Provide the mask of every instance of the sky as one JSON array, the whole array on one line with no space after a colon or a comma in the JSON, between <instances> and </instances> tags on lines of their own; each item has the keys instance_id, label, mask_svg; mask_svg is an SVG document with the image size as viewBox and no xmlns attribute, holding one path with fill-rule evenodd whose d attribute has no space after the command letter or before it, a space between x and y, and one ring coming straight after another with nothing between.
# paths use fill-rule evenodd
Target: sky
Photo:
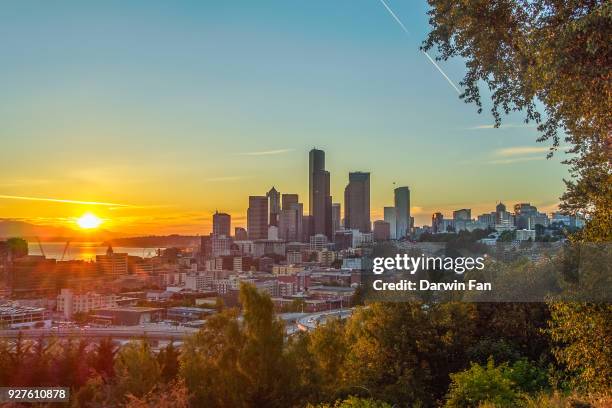
<instances>
[{"instance_id":1,"label":"sky","mask_svg":"<svg viewBox=\"0 0 612 408\"><path fill-rule=\"evenodd\" d=\"M325 150L334 202L342 202L349 171L370 171L372 220L382 218L383 207L392 204L394 183L411 187L412 212L418 225L429 223L434 210L450 215L454 208L472 208L472 215L493 211L496 202L529 202L551 212L559 201L567 171L562 151L546 161L547 145L536 143L536 128L523 124L521 114L504 117L502 129L495 129L486 102L483 114L459 99L456 91L418 48L428 31L427 2L385 0L410 33L404 31L378 0L242 1L109 1L101 2L26 0L0 3L0 219L16 219L44 225L72 226L83 213L91 212L103 219L105 229L129 234L208 233L215 210L232 213L234 226L245 225L249 195L262 195L273 186L283 193L298 193L307 210L308 152L313 146ZM439 63L452 82L458 84L465 72L464 62L458 59Z\"/></svg>"}]
</instances>

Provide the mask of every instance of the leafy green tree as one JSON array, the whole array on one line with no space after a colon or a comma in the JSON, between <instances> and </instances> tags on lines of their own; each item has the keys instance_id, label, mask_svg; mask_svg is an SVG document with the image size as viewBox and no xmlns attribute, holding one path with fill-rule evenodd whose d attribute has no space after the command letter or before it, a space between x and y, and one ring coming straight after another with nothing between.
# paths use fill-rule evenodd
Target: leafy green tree
<instances>
[{"instance_id":1,"label":"leafy green tree","mask_svg":"<svg viewBox=\"0 0 612 408\"><path fill-rule=\"evenodd\" d=\"M320 388L321 395L319 396L320 400L328 400L335 397L338 391L342 386L344 382L344 364L348 350L348 345L346 339L343 323L338 319L333 319L326 322L326 324L318 327L311 333L307 351L312 355L314 362L314 374L318 381Z\"/></svg>"},{"instance_id":2,"label":"leafy green tree","mask_svg":"<svg viewBox=\"0 0 612 408\"><path fill-rule=\"evenodd\" d=\"M349 347L345 364L346 386L364 387L369 390L374 398L380 398L404 406L423 404L428 405L433 401L429 387L433 375L429 359L435 351L435 331L430 325L423 305L418 303L374 303L365 308L359 308L347 323L347 343Z\"/></svg>"},{"instance_id":3,"label":"leafy green tree","mask_svg":"<svg viewBox=\"0 0 612 408\"><path fill-rule=\"evenodd\" d=\"M184 379L194 406L219 407L246 407L244 385L246 378L240 368L239 360L241 347L244 341L235 310L227 309L208 319L206 325L197 333L185 341L180 359L180 376Z\"/></svg>"},{"instance_id":4,"label":"leafy green tree","mask_svg":"<svg viewBox=\"0 0 612 408\"><path fill-rule=\"evenodd\" d=\"M562 208L569 212L582 211L603 218L609 236L612 222L610 203L612 195L612 175L610 165L609 117L612 107L609 72L612 59L612 50L609 39L612 35L612 3L602 0L580 0L561 2L546 0L515 0L456 2L452 0L429 0L431 30L423 45L424 51L436 47L442 60L458 56L464 59L467 72L460 85L465 89L461 98L482 108L480 85L485 85L491 91L492 111L496 126L500 126L502 113L517 111L525 112L525 121L536 123L541 134L540 141L551 140L553 147L559 147L562 132L574 155L565 162L570 164L572 179L566 182L567 190L563 197Z\"/></svg>"},{"instance_id":5,"label":"leafy green tree","mask_svg":"<svg viewBox=\"0 0 612 408\"><path fill-rule=\"evenodd\" d=\"M274 306L268 295L260 293L254 286L244 284L240 290L240 300L243 310L243 320L238 322L235 310L227 310L210 318L205 326L194 337L187 340L181 358L181 373L192 396L194 405L212 407L244 407L253 406L282 407L290 405L297 397L290 392L294 370L289 364L293 360L287 357L284 345L284 324L274 315Z\"/></svg>"},{"instance_id":6,"label":"leafy green tree","mask_svg":"<svg viewBox=\"0 0 612 408\"><path fill-rule=\"evenodd\" d=\"M306 408L392 408L391 405L383 401L376 400L369 398L360 398L353 396L351 396L346 399L337 401L333 404L325 403L314 406L309 404Z\"/></svg>"},{"instance_id":7,"label":"leafy green tree","mask_svg":"<svg viewBox=\"0 0 612 408\"><path fill-rule=\"evenodd\" d=\"M518 396L514 389L514 385L512 381L504 375L503 366L496 367L491 358L485 367L478 364L474 364L467 370L457 373L451 375L452 381L445 406L449 408L470 408L475 407L482 403L489 402L501 407L507 407L514 406Z\"/></svg>"},{"instance_id":8,"label":"leafy green tree","mask_svg":"<svg viewBox=\"0 0 612 408\"><path fill-rule=\"evenodd\" d=\"M518 390L524 393L534 394L550 387L547 371L527 360L523 358L508 366L504 371L504 375L512 381Z\"/></svg>"},{"instance_id":9,"label":"leafy green tree","mask_svg":"<svg viewBox=\"0 0 612 408\"><path fill-rule=\"evenodd\" d=\"M171 341L165 348L161 349L157 356L158 363L161 368L161 376L164 383L169 383L177 377L179 369L179 361L180 351L174 346L174 342Z\"/></svg>"},{"instance_id":10,"label":"leafy green tree","mask_svg":"<svg viewBox=\"0 0 612 408\"><path fill-rule=\"evenodd\" d=\"M104 378L108 379L114 377L114 359L117 352L117 348L111 338L103 338L97 345L91 359L91 366L96 372Z\"/></svg>"},{"instance_id":11,"label":"leafy green tree","mask_svg":"<svg viewBox=\"0 0 612 408\"><path fill-rule=\"evenodd\" d=\"M574 385L588 391L609 393L612 388L612 325L612 304L592 304L561 302L550 303L552 317L548 331L556 346L553 351L558 361L565 365L574 376Z\"/></svg>"},{"instance_id":12,"label":"leafy green tree","mask_svg":"<svg viewBox=\"0 0 612 408\"><path fill-rule=\"evenodd\" d=\"M130 395L127 402L124 407L127 408L185 408L189 407L189 397L187 389L183 382L179 381L176 381L160 387L155 388L146 395L140 398Z\"/></svg>"},{"instance_id":13,"label":"leafy green tree","mask_svg":"<svg viewBox=\"0 0 612 408\"><path fill-rule=\"evenodd\" d=\"M121 348L116 357L115 364L114 393L116 401L124 401L127 396L131 394L136 397L141 397L147 394L156 386L161 382L161 369L159 364L149 345L146 341L143 340L136 343L131 343Z\"/></svg>"},{"instance_id":14,"label":"leafy green tree","mask_svg":"<svg viewBox=\"0 0 612 408\"><path fill-rule=\"evenodd\" d=\"M241 353L240 365L248 381L246 385L248 394L247 402L254 406L284 406L286 397L284 389L287 385L291 371L285 366L283 357L284 336L285 332L283 322L275 316L273 303L268 294L260 293L253 285L241 285L240 300L243 310L244 320L242 330L244 341Z\"/></svg>"},{"instance_id":15,"label":"leafy green tree","mask_svg":"<svg viewBox=\"0 0 612 408\"><path fill-rule=\"evenodd\" d=\"M20 258L24 256L28 255L28 244L26 240L19 238L13 237L6 240L8 247L10 256L13 258Z\"/></svg>"}]
</instances>

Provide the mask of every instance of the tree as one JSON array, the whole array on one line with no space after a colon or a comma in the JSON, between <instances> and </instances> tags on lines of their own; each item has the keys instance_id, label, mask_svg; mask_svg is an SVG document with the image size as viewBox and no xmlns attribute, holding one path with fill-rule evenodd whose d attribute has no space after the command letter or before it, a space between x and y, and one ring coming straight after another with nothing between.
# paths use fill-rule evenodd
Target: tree
<instances>
[{"instance_id":1,"label":"tree","mask_svg":"<svg viewBox=\"0 0 612 408\"><path fill-rule=\"evenodd\" d=\"M114 359L117 352L117 348L111 338L104 338L96 346L95 352L92 356L91 366L99 375L106 379L111 379L114 375Z\"/></svg>"},{"instance_id":2,"label":"tree","mask_svg":"<svg viewBox=\"0 0 612 408\"><path fill-rule=\"evenodd\" d=\"M189 407L188 391L183 382L177 381L161 387L156 388L143 397L139 398L132 395L128 396L128 401L125 405L125 408L185 408Z\"/></svg>"},{"instance_id":3,"label":"tree","mask_svg":"<svg viewBox=\"0 0 612 408\"><path fill-rule=\"evenodd\" d=\"M429 357L435 352L435 333L430 324L422 304L416 303L374 303L365 308L358 308L347 324L347 343L349 347L345 363L346 387L361 387L370 390L372 397L378 398L404 406L411 406L421 404L431 404L433 398L429 388L431 383L432 373Z\"/></svg>"},{"instance_id":4,"label":"tree","mask_svg":"<svg viewBox=\"0 0 612 408\"><path fill-rule=\"evenodd\" d=\"M324 400L333 399L344 382L344 364L348 350L343 323L338 319L331 319L326 322L326 324L318 327L311 333L308 349L314 360L314 376L317 378L321 394L318 400Z\"/></svg>"},{"instance_id":5,"label":"tree","mask_svg":"<svg viewBox=\"0 0 612 408\"><path fill-rule=\"evenodd\" d=\"M351 396L346 399L342 400L337 400L334 404L329 404L325 403L314 406L309 404L306 408L392 408L392 406L385 402L376 400L369 398L360 398L353 396Z\"/></svg>"},{"instance_id":6,"label":"tree","mask_svg":"<svg viewBox=\"0 0 612 408\"><path fill-rule=\"evenodd\" d=\"M460 85L465 88L460 98L477 105L480 113L482 106L479 84L484 84L491 91L492 111L496 126L501 125L501 112L507 114L513 111L525 111L525 122L535 122L541 135L539 141L552 140L552 150L561 146L559 132L563 133L573 156L565 161L570 165L571 179L565 182L567 189L562 198L562 209L570 213L582 212L598 219L596 235L609 237L612 232L612 142L610 136L610 113L612 109L610 70L612 51L609 39L612 35L612 2L601 0L576 0L563 2L548 0L507 0L460 2L449 0L429 0L431 30L422 47L426 51L436 46L442 60L458 56L465 60L467 72ZM544 112L540 112L539 106L543 106Z\"/></svg>"},{"instance_id":7,"label":"tree","mask_svg":"<svg viewBox=\"0 0 612 408\"><path fill-rule=\"evenodd\" d=\"M514 406L518 396L514 389L514 385L512 381L504 375L504 365L496 367L491 358L485 367L478 364L474 364L467 370L451 375L452 381L445 406L449 408L468 408L475 407L482 403L489 402L495 404L496 407L507 407Z\"/></svg>"},{"instance_id":8,"label":"tree","mask_svg":"<svg viewBox=\"0 0 612 408\"><path fill-rule=\"evenodd\" d=\"M274 306L268 295L260 293L253 285L242 284L240 291L240 300L243 310L243 321L238 323L236 311L229 309L210 318L205 326L193 337L186 341L181 356L181 367L180 372L192 396L192 403L196 406L219 407L243 407L256 406L279 407L290 406L297 397L291 392L292 376L295 370L290 366L291 359L287 358L284 346L284 324L274 315Z\"/></svg>"},{"instance_id":9,"label":"tree","mask_svg":"<svg viewBox=\"0 0 612 408\"><path fill-rule=\"evenodd\" d=\"M180 354L179 350L175 346L172 340L165 348L161 349L157 356L158 363L161 368L161 376L164 383L169 383L177 377L179 369L179 358Z\"/></svg>"},{"instance_id":10,"label":"tree","mask_svg":"<svg viewBox=\"0 0 612 408\"><path fill-rule=\"evenodd\" d=\"M553 350L555 356L574 376L574 385L587 391L609 393L612 388L612 328L610 324L612 320L612 304L593 304L556 302L549 304L552 315L548 331L556 346Z\"/></svg>"},{"instance_id":11,"label":"tree","mask_svg":"<svg viewBox=\"0 0 612 408\"><path fill-rule=\"evenodd\" d=\"M123 347L117 355L115 365L115 374L114 385L115 397L117 401L123 401L130 394L136 397L141 397L147 394L160 383L161 377L161 370L156 358L152 352L149 345L146 341L143 340L136 343L131 343Z\"/></svg>"},{"instance_id":12,"label":"tree","mask_svg":"<svg viewBox=\"0 0 612 408\"><path fill-rule=\"evenodd\" d=\"M20 258L24 256L28 255L28 245L27 241L21 238L10 238L6 241L11 258Z\"/></svg>"},{"instance_id":13,"label":"tree","mask_svg":"<svg viewBox=\"0 0 612 408\"><path fill-rule=\"evenodd\" d=\"M287 406L287 396L284 392L289 380L291 371L285 366L283 356L284 337L285 333L283 322L275 316L273 302L267 294L261 293L252 285L242 285L240 291L240 301L243 308L244 322L242 332L244 339L243 348L241 352L240 366L247 378L247 402L253 406Z\"/></svg>"}]
</instances>

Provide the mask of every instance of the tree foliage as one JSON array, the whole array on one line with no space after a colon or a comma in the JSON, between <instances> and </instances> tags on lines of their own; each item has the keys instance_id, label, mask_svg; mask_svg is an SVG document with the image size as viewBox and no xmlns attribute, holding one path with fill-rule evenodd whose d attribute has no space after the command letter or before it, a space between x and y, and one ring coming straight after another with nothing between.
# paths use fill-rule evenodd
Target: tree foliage
<instances>
[{"instance_id":1,"label":"tree foliage","mask_svg":"<svg viewBox=\"0 0 612 408\"><path fill-rule=\"evenodd\" d=\"M563 135L573 154L567 161L571 169L573 179L566 181L567 190L563 197L562 208L570 212L581 211L598 217L607 227L608 238L611 224L612 175L610 161L612 157L611 127L609 117L612 107L610 72L612 53L609 40L612 36L612 3L601 0L576 0L570 1L536 0L455 1L451 0L429 0L431 30L423 45L424 51L436 47L442 60L458 56L464 59L467 72L461 83L464 91L461 96L467 103L475 103L480 111L482 107L480 84L484 84L491 92L492 112L497 127L501 124L502 112L523 111L525 122L535 122L541 134L539 141L551 140L553 149L558 148Z\"/></svg>"}]
</instances>

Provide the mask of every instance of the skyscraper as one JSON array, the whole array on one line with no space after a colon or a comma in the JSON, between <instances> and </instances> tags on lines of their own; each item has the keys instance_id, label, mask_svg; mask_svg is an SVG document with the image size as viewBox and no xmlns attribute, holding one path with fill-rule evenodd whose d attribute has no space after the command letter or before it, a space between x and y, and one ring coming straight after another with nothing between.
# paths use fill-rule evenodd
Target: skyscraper
<instances>
[{"instance_id":1,"label":"skyscraper","mask_svg":"<svg viewBox=\"0 0 612 408\"><path fill-rule=\"evenodd\" d=\"M345 189L345 218L344 223L346 229L356 229L362 232L370 232L371 228L370 213L370 173L364 172L351 172L349 175L349 182Z\"/></svg>"},{"instance_id":2,"label":"skyscraper","mask_svg":"<svg viewBox=\"0 0 612 408\"><path fill-rule=\"evenodd\" d=\"M332 233L332 228L331 207L332 203L330 193L330 176L329 172L325 170L325 152L317 149L312 149L309 153L309 209L312 220L312 228L311 235L318 234L323 234L331 239Z\"/></svg>"},{"instance_id":3,"label":"skyscraper","mask_svg":"<svg viewBox=\"0 0 612 408\"><path fill-rule=\"evenodd\" d=\"M389 223L390 227L390 238L392 239L396 239L396 212L395 207L384 207L384 221Z\"/></svg>"},{"instance_id":4,"label":"skyscraper","mask_svg":"<svg viewBox=\"0 0 612 408\"><path fill-rule=\"evenodd\" d=\"M341 204L339 203L332 203L332 233L340 229L341 219Z\"/></svg>"},{"instance_id":5,"label":"skyscraper","mask_svg":"<svg viewBox=\"0 0 612 408\"><path fill-rule=\"evenodd\" d=\"M280 212L280 202L281 194L273 186L267 194L269 205L269 224L276 226L278 225L278 216Z\"/></svg>"},{"instance_id":6,"label":"skyscraper","mask_svg":"<svg viewBox=\"0 0 612 408\"><path fill-rule=\"evenodd\" d=\"M213 215L213 234L220 236L230 237L231 233L231 217L229 214L216 212Z\"/></svg>"},{"instance_id":7,"label":"skyscraper","mask_svg":"<svg viewBox=\"0 0 612 408\"><path fill-rule=\"evenodd\" d=\"M292 204L297 204L298 202L298 194L282 194L281 201L282 205L282 209L287 209L291 208Z\"/></svg>"},{"instance_id":8,"label":"skyscraper","mask_svg":"<svg viewBox=\"0 0 612 408\"><path fill-rule=\"evenodd\" d=\"M446 232L443 228L443 223L444 217L442 213L438 212L437 212L432 215L432 232L435 233L439 233Z\"/></svg>"},{"instance_id":9,"label":"skyscraper","mask_svg":"<svg viewBox=\"0 0 612 408\"><path fill-rule=\"evenodd\" d=\"M406 237L410 235L410 189L405 185L404 187L399 187L394 190L394 198L396 214L396 238L399 239Z\"/></svg>"},{"instance_id":10,"label":"skyscraper","mask_svg":"<svg viewBox=\"0 0 612 408\"><path fill-rule=\"evenodd\" d=\"M268 198L265 196L249 196L249 207L247 211L247 229L249 240L260 239L266 239L268 234Z\"/></svg>"},{"instance_id":11,"label":"skyscraper","mask_svg":"<svg viewBox=\"0 0 612 408\"><path fill-rule=\"evenodd\" d=\"M284 207L281 211L279 217L279 238L290 242L293 241L302 241L303 204L295 202L297 203L292 203L286 208Z\"/></svg>"}]
</instances>

